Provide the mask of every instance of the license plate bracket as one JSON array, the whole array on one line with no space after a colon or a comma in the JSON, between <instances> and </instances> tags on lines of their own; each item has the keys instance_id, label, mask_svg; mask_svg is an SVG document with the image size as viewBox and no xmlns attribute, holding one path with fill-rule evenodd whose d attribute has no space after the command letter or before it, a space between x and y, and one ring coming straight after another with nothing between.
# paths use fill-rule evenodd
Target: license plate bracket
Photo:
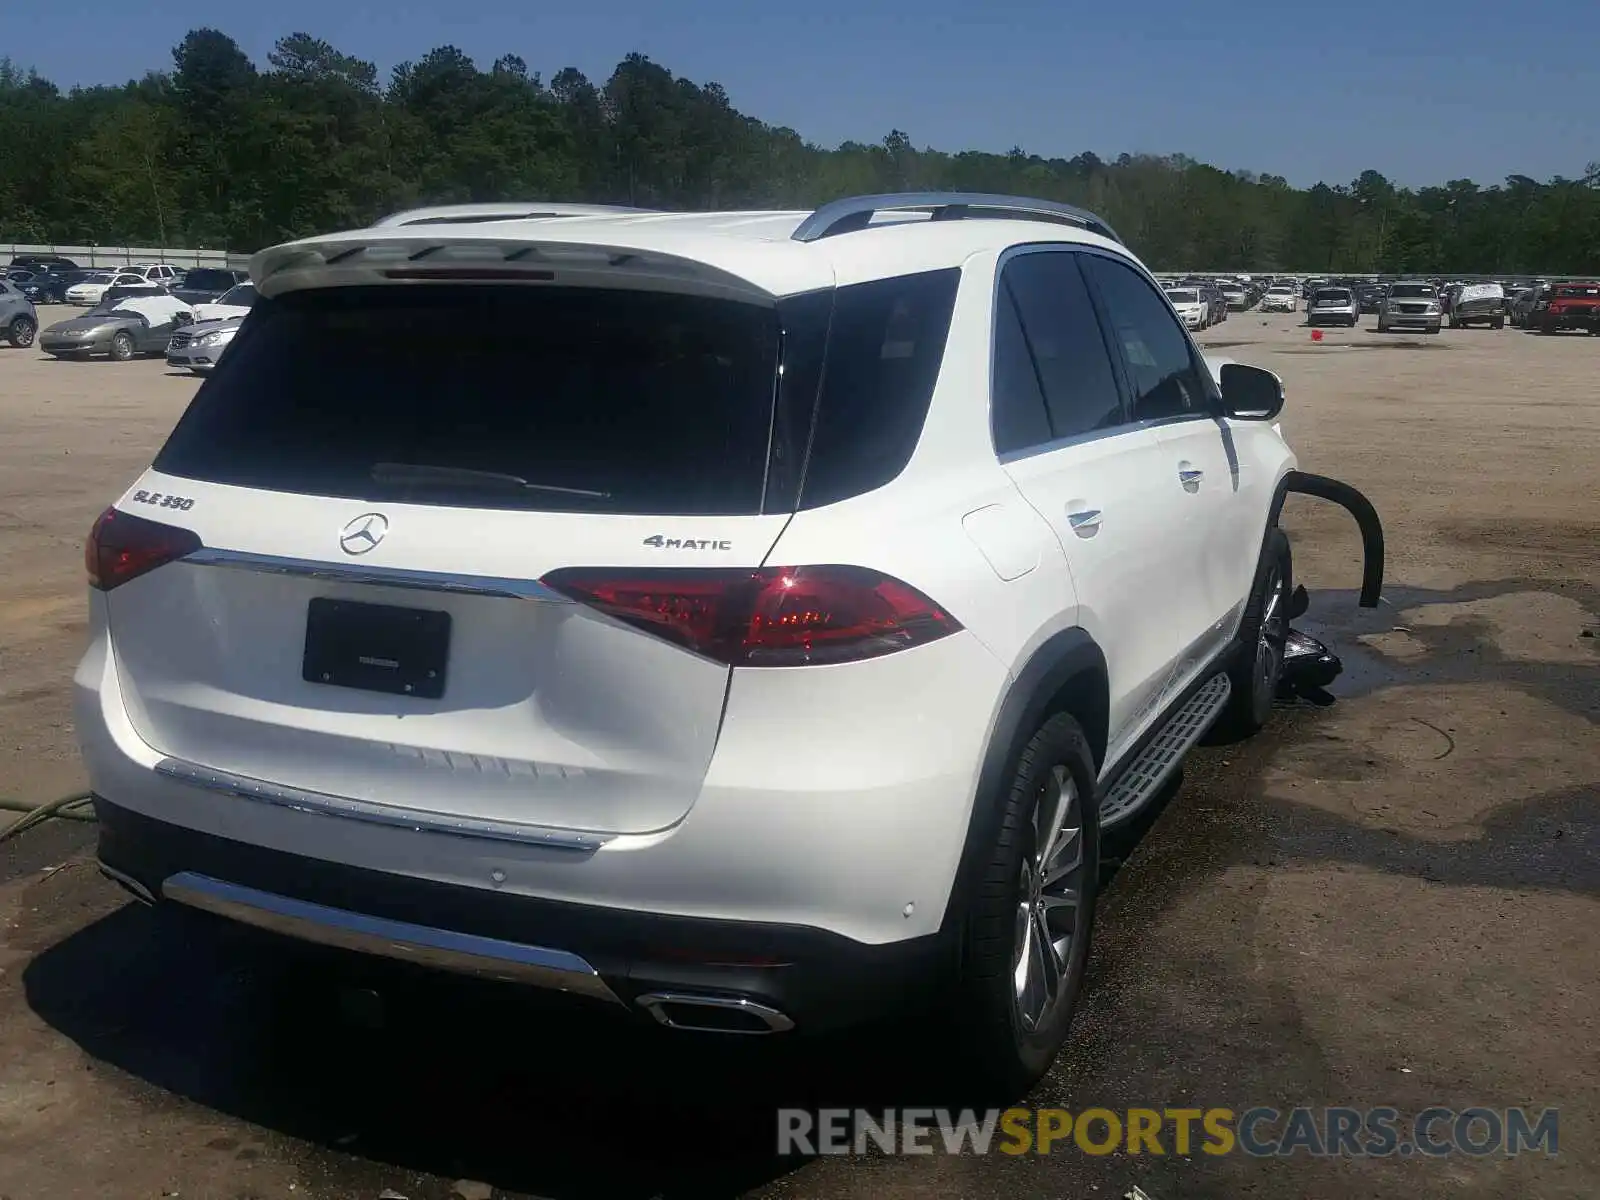
<instances>
[{"instance_id":1,"label":"license plate bracket","mask_svg":"<svg viewBox=\"0 0 1600 1200\"><path fill-rule=\"evenodd\" d=\"M427 699L439 699L444 695L451 629L450 613L318 597L308 603L302 677L307 682Z\"/></svg>"}]
</instances>

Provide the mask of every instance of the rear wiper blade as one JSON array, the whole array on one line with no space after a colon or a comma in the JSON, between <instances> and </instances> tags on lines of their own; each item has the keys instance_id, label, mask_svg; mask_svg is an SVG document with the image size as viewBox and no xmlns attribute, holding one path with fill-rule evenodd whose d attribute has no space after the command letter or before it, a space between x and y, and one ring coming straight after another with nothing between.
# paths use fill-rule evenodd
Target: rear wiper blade
<instances>
[{"instance_id":1,"label":"rear wiper blade","mask_svg":"<svg viewBox=\"0 0 1600 1200\"><path fill-rule=\"evenodd\" d=\"M607 492L537 483L512 474L439 465L381 462L372 466L370 476L375 482L411 486L459 487L507 491L536 491L577 496L596 499L609 499L611 494Z\"/></svg>"}]
</instances>

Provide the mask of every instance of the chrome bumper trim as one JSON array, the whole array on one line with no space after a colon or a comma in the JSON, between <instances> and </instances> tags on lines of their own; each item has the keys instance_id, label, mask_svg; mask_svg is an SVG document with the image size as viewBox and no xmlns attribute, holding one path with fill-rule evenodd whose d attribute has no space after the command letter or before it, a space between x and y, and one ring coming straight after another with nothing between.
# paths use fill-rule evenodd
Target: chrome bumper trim
<instances>
[{"instance_id":1,"label":"chrome bumper trim","mask_svg":"<svg viewBox=\"0 0 1600 1200\"><path fill-rule=\"evenodd\" d=\"M536 580L501 578L340 563L252 553L205 546L183 557L184 563L317 579L335 582L460 594L572 604L570 599Z\"/></svg>"},{"instance_id":2,"label":"chrome bumper trim","mask_svg":"<svg viewBox=\"0 0 1600 1200\"><path fill-rule=\"evenodd\" d=\"M568 952L384 919L303 901L231 883L193 872L182 872L165 879L161 889L165 899L269 931L316 944L380 956L439 969L566 992L621 1005L621 1001L588 961Z\"/></svg>"},{"instance_id":3,"label":"chrome bumper trim","mask_svg":"<svg viewBox=\"0 0 1600 1200\"><path fill-rule=\"evenodd\" d=\"M187 785L233 797L323 816L334 817L420 832L532 845L567 851L594 852L611 840L613 835L558 829L483 818L461 817L327 794L259 780L168 757L155 764L155 773Z\"/></svg>"}]
</instances>

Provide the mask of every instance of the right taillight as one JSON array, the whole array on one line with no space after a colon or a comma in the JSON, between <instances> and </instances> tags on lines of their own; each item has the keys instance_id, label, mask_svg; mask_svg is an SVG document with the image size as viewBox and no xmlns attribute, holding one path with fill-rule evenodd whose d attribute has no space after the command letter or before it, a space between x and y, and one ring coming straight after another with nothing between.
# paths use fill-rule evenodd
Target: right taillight
<instances>
[{"instance_id":1,"label":"right taillight","mask_svg":"<svg viewBox=\"0 0 1600 1200\"><path fill-rule=\"evenodd\" d=\"M189 530L157 522L111 508L102 513L93 525L85 546L85 564L90 587L107 591L201 548L201 539Z\"/></svg>"},{"instance_id":2,"label":"right taillight","mask_svg":"<svg viewBox=\"0 0 1600 1200\"><path fill-rule=\"evenodd\" d=\"M880 656L935 640L962 629L959 623L920 591L892 577L860 567L827 565L744 570L602 569L572 568L555 571L541 580L548 587L634 627L662 637L716 661L742 667L784 667L848 662Z\"/></svg>"}]
</instances>

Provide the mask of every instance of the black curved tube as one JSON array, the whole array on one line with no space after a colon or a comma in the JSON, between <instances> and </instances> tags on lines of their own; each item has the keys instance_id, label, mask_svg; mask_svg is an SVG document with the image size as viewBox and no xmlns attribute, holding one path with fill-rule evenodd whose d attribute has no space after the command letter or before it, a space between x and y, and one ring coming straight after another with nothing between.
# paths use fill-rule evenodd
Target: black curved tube
<instances>
[{"instance_id":1,"label":"black curved tube","mask_svg":"<svg viewBox=\"0 0 1600 1200\"><path fill-rule=\"evenodd\" d=\"M1284 491L1303 494L1330 501L1344 507L1356 521L1360 530L1363 544L1363 578L1358 604L1365 608L1376 608L1379 602L1384 572L1384 540L1381 522L1375 508L1367 498L1351 485L1323 476L1296 470L1289 472L1284 481Z\"/></svg>"}]
</instances>

